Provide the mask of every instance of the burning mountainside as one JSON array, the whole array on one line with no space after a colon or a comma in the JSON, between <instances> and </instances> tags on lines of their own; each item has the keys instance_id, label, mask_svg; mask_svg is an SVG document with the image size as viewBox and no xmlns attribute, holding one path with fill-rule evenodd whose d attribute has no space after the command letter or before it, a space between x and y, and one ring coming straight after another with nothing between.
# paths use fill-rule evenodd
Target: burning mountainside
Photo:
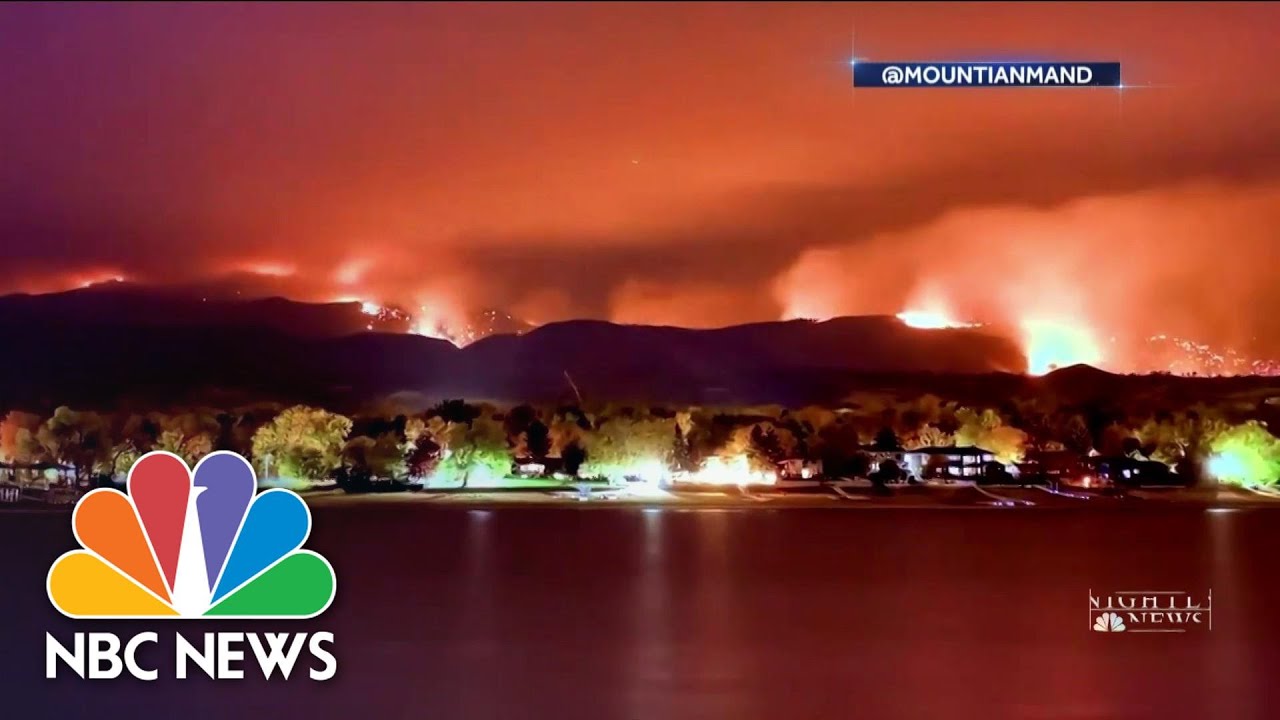
<instances>
[{"instance_id":1,"label":"burning mountainside","mask_svg":"<svg viewBox=\"0 0 1280 720\"><path fill-rule=\"evenodd\" d=\"M1237 376L1241 375L1280 376L1280 360L1256 358L1230 347L1217 347L1173 335L1158 334L1133 342L1118 342L1114 336L1105 347L1098 341L1095 331L1085 324L1030 318L1020 322L1015 331L1005 331L1018 337L1027 360L1027 372L1032 375L1042 375L1059 368L1084 364L1115 372L1140 374L1161 373L1190 376ZM996 333L1003 332L997 327L978 322L958 321L943 311L905 310L895 316L907 326L920 329L941 329L991 327Z\"/></svg>"},{"instance_id":2,"label":"burning mountainside","mask_svg":"<svg viewBox=\"0 0 1280 720\"><path fill-rule=\"evenodd\" d=\"M412 313L402 305L376 302L357 295L342 296L323 303L294 302L230 284L150 286L112 280L61 293L7 296L7 310L13 317L32 313L47 322L94 321L152 325L258 324L305 337L339 336L361 331L423 335L464 347L491 335L522 335L539 326L494 309L469 312L423 303ZM1170 332L1145 335L1104 330L1064 314L1032 315L1016 321L990 321L981 314L959 314L934 297L895 314L904 326L922 330L976 330L980 333L1013 341L1022 349L1028 373L1037 375L1080 363L1117 373L1169 373L1179 375L1212 376L1256 375L1280 377L1280 363L1261 346L1245 347L1211 343Z\"/></svg>"},{"instance_id":3,"label":"burning mountainside","mask_svg":"<svg viewBox=\"0 0 1280 720\"><path fill-rule=\"evenodd\" d=\"M506 313L490 309L452 320L430 312L427 306L421 306L416 317L398 306L361 301L361 312L371 318L365 329L393 332L410 333L448 341L458 347L464 347L489 335L500 334L519 335L533 328L531 324L519 320Z\"/></svg>"},{"instance_id":4,"label":"burning mountainside","mask_svg":"<svg viewBox=\"0 0 1280 720\"><path fill-rule=\"evenodd\" d=\"M1020 341L1026 357L1028 374L1042 375L1058 368L1079 364L1085 364L1102 367L1103 356L1090 330L1083 326L1065 322L1035 318L1030 318L1019 322L1016 334ZM956 320L946 310L906 310L895 315L899 320L909 327L920 329L954 329L987 327L986 323ZM1000 333L1000 328L992 328L995 332Z\"/></svg>"},{"instance_id":5,"label":"burning mountainside","mask_svg":"<svg viewBox=\"0 0 1280 720\"><path fill-rule=\"evenodd\" d=\"M1078 364L1085 364L1097 367L1105 367L1104 357L1091 328L1083 325L1060 321L1035 318L1028 318L1019 323L1021 340L1028 365L1028 373L1032 375L1043 375L1055 369Z\"/></svg>"},{"instance_id":6,"label":"burning mountainside","mask_svg":"<svg viewBox=\"0 0 1280 720\"><path fill-rule=\"evenodd\" d=\"M406 312L395 306L384 306L370 301L360 301L361 312L371 317L365 328L370 331L379 330L389 330L397 332L408 332L412 326L413 320Z\"/></svg>"},{"instance_id":7,"label":"burning mountainside","mask_svg":"<svg viewBox=\"0 0 1280 720\"><path fill-rule=\"evenodd\" d=\"M1086 324L1058 318L1028 317L1011 325L958 319L943 305L934 304L905 310L895 315L906 326L917 329L988 329L992 334L1015 339L1023 349L1029 375L1041 375L1070 365L1085 364L1113 372L1142 374L1164 372L1180 375L1210 376L1259 375L1280 377L1280 361L1255 357L1232 348L1217 347L1176 336L1163 334L1132 340L1113 337L1104 342L1097 331ZM498 334L521 335L537 326L492 308L451 319L431 312L423 305L416 316L397 306L361 301L361 313L370 317L365 329L372 331L411 333L444 340L462 348L485 337Z\"/></svg>"},{"instance_id":8,"label":"burning mountainside","mask_svg":"<svg viewBox=\"0 0 1280 720\"><path fill-rule=\"evenodd\" d=\"M908 309L895 315L906 326L917 329L988 329L991 333L1015 339L1021 346L1027 361L1027 374L1042 375L1063 367L1084 364L1115 372L1142 374L1164 372L1178 375L1211 376L1255 375L1280 376L1280 360L1257 358L1231 348L1214 346L1175 336L1162 334L1131 341L1118 340L1115 336L1104 342L1097 331L1086 324L1058 318L1028 317L1011 326L968 320L959 320L945 309ZM461 315L455 319L432 313L424 305L416 316L398 307L362 302L362 312L370 316L369 330L410 333L445 340L461 348L493 334L520 335L537 327L506 313L491 309Z\"/></svg>"},{"instance_id":9,"label":"burning mountainside","mask_svg":"<svg viewBox=\"0 0 1280 720\"><path fill-rule=\"evenodd\" d=\"M945 313L936 311L918 310L907 310L897 314L896 317L909 327L920 329L957 329L982 327L981 323L962 322L954 320Z\"/></svg>"},{"instance_id":10,"label":"burning mountainside","mask_svg":"<svg viewBox=\"0 0 1280 720\"><path fill-rule=\"evenodd\" d=\"M1215 347L1177 336L1160 334L1146 338L1140 355L1133 364L1141 372L1166 372L1178 375L1205 376L1237 376L1241 375L1280 376L1280 360L1258 358L1229 347Z\"/></svg>"},{"instance_id":11,"label":"burning mountainside","mask_svg":"<svg viewBox=\"0 0 1280 720\"><path fill-rule=\"evenodd\" d=\"M783 312L816 317L894 313L914 328L950 327L956 319L976 321L1021 344L1031 373L1042 373L1056 366L1085 363L1119 373L1168 372L1206 374L1273 373L1280 354L1280 315L1268 311L1277 307L1273 229L1280 220L1280 186L1257 187L1200 179L1161 187L1089 195L1054 203L982 203L959 205L928 220L869 235L850 231L850 238L806 250L775 278L772 295Z\"/></svg>"}]
</instances>

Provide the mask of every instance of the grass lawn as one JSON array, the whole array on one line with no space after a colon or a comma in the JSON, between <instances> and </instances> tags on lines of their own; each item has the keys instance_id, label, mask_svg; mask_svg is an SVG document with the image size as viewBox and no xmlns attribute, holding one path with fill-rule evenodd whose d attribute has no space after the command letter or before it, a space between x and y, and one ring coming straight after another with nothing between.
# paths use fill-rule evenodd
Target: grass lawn
<instances>
[{"instance_id":1,"label":"grass lawn","mask_svg":"<svg viewBox=\"0 0 1280 720\"><path fill-rule=\"evenodd\" d=\"M552 478L537 478L505 477L490 479L478 480L474 479L466 484L467 489L557 489L573 487L572 483ZM426 487L430 489L453 489L459 487L455 483L430 484Z\"/></svg>"}]
</instances>

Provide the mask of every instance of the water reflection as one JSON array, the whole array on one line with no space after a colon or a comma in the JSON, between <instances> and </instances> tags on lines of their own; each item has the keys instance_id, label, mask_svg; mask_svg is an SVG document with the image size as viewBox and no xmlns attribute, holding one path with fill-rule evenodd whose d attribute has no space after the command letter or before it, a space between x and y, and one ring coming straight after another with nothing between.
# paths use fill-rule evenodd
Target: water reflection
<instances>
[{"instance_id":1,"label":"water reflection","mask_svg":"<svg viewBox=\"0 0 1280 720\"><path fill-rule=\"evenodd\" d=\"M1249 638L1256 630L1245 621L1250 592L1242 587L1240 567L1249 560L1242 556L1248 552L1236 536L1239 515L1233 508L1210 508L1206 514L1211 589L1213 593L1215 624L1209 634L1210 651L1202 670L1215 688L1219 688L1221 694L1215 710L1222 717L1254 717L1261 711L1256 695L1249 693L1250 676L1260 672L1252 653Z\"/></svg>"},{"instance_id":2,"label":"water reflection","mask_svg":"<svg viewBox=\"0 0 1280 720\"><path fill-rule=\"evenodd\" d=\"M852 718L1264 718L1274 705L1272 675L1280 663L1280 580L1274 571L1276 513L1051 511L1001 512L794 510L729 512L514 508L488 510L372 505L318 511L311 546L331 559L341 582L334 608L305 627L335 632L340 676L327 686L262 682L147 685L40 682L41 628L60 626L42 591L51 553L12 553L0 602L13 618L2 623L0 673L14 717L116 717L145 703L159 709L183 708L184 720L233 716L432 718ZM1214 591L1214 628L1205 633L1102 636L1086 626L1087 590L1141 587ZM33 518L0 524L0 547L59 547L67 542L66 523Z\"/></svg>"},{"instance_id":3,"label":"water reflection","mask_svg":"<svg viewBox=\"0 0 1280 720\"><path fill-rule=\"evenodd\" d=\"M666 517L662 509L646 508L641 511L642 541L636 584L633 591L638 601L631 606L629 647L623 648L622 659L626 666L626 686L628 715L634 717L660 716L661 708L657 707L669 690L673 678L672 653L673 640L670 625L670 609L672 590L669 586L665 562L664 526Z\"/></svg>"}]
</instances>

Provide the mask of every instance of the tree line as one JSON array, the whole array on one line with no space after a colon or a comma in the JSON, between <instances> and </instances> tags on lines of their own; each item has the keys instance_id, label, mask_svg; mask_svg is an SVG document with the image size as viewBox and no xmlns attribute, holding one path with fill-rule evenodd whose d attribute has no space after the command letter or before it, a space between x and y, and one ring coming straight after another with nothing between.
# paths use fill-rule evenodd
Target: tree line
<instances>
[{"instance_id":1,"label":"tree line","mask_svg":"<svg viewBox=\"0 0 1280 720\"><path fill-rule=\"evenodd\" d=\"M1251 455L1261 476L1280 474L1280 443L1262 420L1204 406L1139 414L1103 407L1061 408L1036 400L1006 402L1000 407L969 407L931 395L906 400L863 394L835 407L676 408L622 404L536 406L525 404L504 407L449 399L423 412L375 412L347 416L318 407L258 405L234 409L195 408L172 412L98 412L59 407L48 418L19 410L9 411L0 424L0 461L18 465L52 464L68 468L73 482L119 482L137 457L152 450L168 450L192 464L213 450L232 450L251 459L262 483L301 486L332 480L355 483L378 479L463 485L479 477L507 475L515 458L556 459L566 475L611 478L643 463L657 463L674 470L695 470L710 456L744 456L759 467L791 458L819 461L831 475L866 475L870 450L907 450L930 446L978 446L990 451L1003 463L1018 463L1031 454L1056 451L1149 457L1199 477L1208 457L1231 447Z\"/></svg>"}]
</instances>

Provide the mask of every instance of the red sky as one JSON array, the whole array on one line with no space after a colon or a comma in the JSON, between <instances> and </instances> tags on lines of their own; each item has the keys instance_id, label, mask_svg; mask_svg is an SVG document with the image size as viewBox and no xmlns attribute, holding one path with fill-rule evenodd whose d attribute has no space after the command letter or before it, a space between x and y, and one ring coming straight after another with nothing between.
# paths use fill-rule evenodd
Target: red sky
<instances>
[{"instance_id":1,"label":"red sky","mask_svg":"<svg viewBox=\"0 0 1280 720\"><path fill-rule=\"evenodd\" d=\"M351 295L447 309L496 306L539 321L576 317L688 325L715 325L787 316L895 312L929 295L965 315L1008 322L1032 313L1087 322L1104 334L1168 331L1224 342L1280 345L1276 272L1280 232L1280 8L1261 4L701 5L602 5L0 6L0 261L3 289L44 290L110 274L153 282L263 268L288 275L271 282L297 298L322 299ZM852 53L868 59L975 59L993 57L1121 61L1131 90L852 90L848 61Z\"/></svg>"}]
</instances>

